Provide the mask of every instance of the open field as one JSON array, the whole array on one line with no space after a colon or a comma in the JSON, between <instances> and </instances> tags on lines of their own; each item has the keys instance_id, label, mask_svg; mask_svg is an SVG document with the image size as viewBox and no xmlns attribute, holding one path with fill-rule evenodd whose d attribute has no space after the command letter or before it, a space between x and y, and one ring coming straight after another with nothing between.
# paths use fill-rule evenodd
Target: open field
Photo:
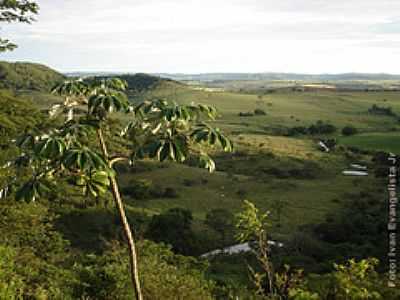
<instances>
[{"instance_id":1,"label":"open field","mask_svg":"<svg viewBox=\"0 0 400 300\"><path fill-rule=\"evenodd\" d=\"M292 137L278 136L282 130L295 126L308 126L319 120L335 125L339 131L326 137L339 137L339 144L388 150L397 145L396 132L386 133L391 130L400 130L400 124L397 119L391 116L371 115L367 110L374 104L386 107L391 106L396 113L400 113L400 92L378 92L374 93L360 92L283 92L260 96L256 95L225 92L209 92L168 84L147 95L148 98L162 97L186 104L193 102L215 105L221 114L216 123L229 133L236 146L236 154L222 156L217 159L217 171L214 175L193 167L166 164L161 168L154 167L134 174L126 173L120 177L123 185L128 186L132 178L145 178L158 187L173 187L179 196L172 199L163 198L127 201L136 207L140 207L151 215L175 207L189 208L197 221L202 221L211 209L222 208L235 212L239 211L242 201L247 198L252 201L262 210L271 210L275 226L277 218L274 208L278 202L284 202L285 207L281 217L282 227L278 228L281 233L288 233L301 225L322 222L326 216L336 211L346 200L347 194L352 193L356 194L380 186L380 181L371 176L364 178L345 177L340 173L354 162L368 162L370 157L359 157L352 160L345 157L342 152L326 154L320 151L317 146L317 137L308 136ZM341 137L340 130L347 125L355 126L362 134L349 137ZM258 108L264 110L267 115L243 117L238 116L240 112L251 112ZM297 177L289 175L307 169L307 175ZM362 143L370 137L377 137L371 141ZM275 169L279 170L285 174L274 174ZM191 182L190 186L184 185L185 180Z\"/></svg>"},{"instance_id":2,"label":"open field","mask_svg":"<svg viewBox=\"0 0 400 300\"><path fill-rule=\"evenodd\" d=\"M400 143L399 138L400 134L397 132L392 132L394 133L388 132L390 133L367 133L349 137L343 137L339 140L341 144L349 146L354 146L362 149L375 150L379 150L394 153L400 155Z\"/></svg>"}]
</instances>

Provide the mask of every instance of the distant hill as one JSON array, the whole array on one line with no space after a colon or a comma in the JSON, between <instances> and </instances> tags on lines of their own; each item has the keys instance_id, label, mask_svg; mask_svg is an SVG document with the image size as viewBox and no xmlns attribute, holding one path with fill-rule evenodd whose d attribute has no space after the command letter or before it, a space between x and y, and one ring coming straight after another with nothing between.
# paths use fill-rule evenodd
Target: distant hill
<instances>
[{"instance_id":1,"label":"distant hill","mask_svg":"<svg viewBox=\"0 0 400 300\"><path fill-rule=\"evenodd\" d=\"M143 73L138 73L136 74L101 74L95 75L91 74L86 76L79 76L82 77L93 77L102 78L117 77L124 80L128 83L128 92L133 93L141 93L154 90L166 83L182 85L180 83L168 78L162 78L158 76L155 76Z\"/></svg>"},{"instance_id":2,"label":"distant hill","mask_svg":"<svg viewBox=\"0 0 400 300\"><path fill-rule=\"evenodd\" d=\"M128 85L128 89L131 90L138 92L143 92L148 91L154 89L162 84L166 82L173 82L173 80L166 78L162 78L142 73L137 73L139 74L129 75L130 74L118 76L120 78L127 81Z\"/></svg>"},{"instance_id":3,"label":"distant hill","mask_svg":"<svg viewBox=\"0 0 400 300\"><path fill-rule=\"evenodd\" d=\"M65 76L46 66L40 64L16 62L17 63L0 62L0 89L25 90L48 91L58 82L64 80Z\"/></svg>"},{"instance_id":4,"label":"distant hill","mask_svg":"<svg viewBox=\"0 0 400 300\"><path fill-rule=\"evenodd\" d=\"M384 74L385 73L378 74L356 73L332 74L307 74L285 73L215 73L193 74L176 74L160 73L155 75L165 78L169 78L174 80L187 81L242 81L246 80L250 81L261 80L293 80L316 81L340 81L371 80L400 80L400 75Z\"/></svg>"},{"instance_id":5,"label":"distant hill","mask_svg":"<svg viewBox=\"0 0 400 300\"><path fill-rule=\"evenodd\" d=\"M293 80L316 81L352 81L363 80L361 81L370 80L400 80L400 75L381 73L353 73L331 74L312 74L290 73L266 72L262 73L204 73L198 74L176 73L153 73L149 75L180 81L236 81L234 80L240 81L247 80L251 81L258 80ZM120 76L125 74L121 72L75 72L71 73L65 73L66 76L76 77L99 76ZM125 75L129 77L133 75Z\"/></svg>"}]
</instances>

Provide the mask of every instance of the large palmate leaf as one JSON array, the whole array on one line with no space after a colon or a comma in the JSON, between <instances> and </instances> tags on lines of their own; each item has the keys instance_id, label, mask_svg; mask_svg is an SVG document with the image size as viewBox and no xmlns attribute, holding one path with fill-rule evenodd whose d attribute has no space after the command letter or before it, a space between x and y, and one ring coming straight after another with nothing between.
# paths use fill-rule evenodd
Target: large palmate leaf
<instances>
[{"instance_id":1,"label":"large palmate leaf","mask_svg":"<svg viewBox=\"0 0 400 300\"><path fill-rule=\"evenodd\" d=\"M78 96L87 95L89 91L89 88L87 84L82 80L68 80L56 86L52 89L52 93L55 94L62 96L72 96L76 97Z\"/></svg>"},{"instance_id":2,"label":"large palmate leaf","mask_svg":"<svg viewBox=\"0 0 400 300\"><path fill-rule=\"evenodd\" d=\"M200 143L202 142L212 146L218 144L221 146L224 151L229 152L233 150L233 146L230 140L223 135L219 129L220 128L213 128L207 124L203 123L198 125L196 129L191 133L191 136L195 142Z\"/></svg>"},{"instance_id":3,"label":"large palmate leaf","mask_svg":"<svg viewBox=\"0 0 400 300\"><path fill-rule=\"evenodd\" d=\"M95 197L104 195L107 191L110 185L110 172L94 170L88 174L83 173L76 177L76 185L82 188L83 193L86 194L88 193Z\"/></svg>"},{"instance_id":4,"label":"large palmate leaf","mask_svg":"<svg viewBox=\"0 0 400 300\"><path fill-rule=\"evenodd\" d=\"M43 179L33 179L27 182L17 191L16 195L16 199L19 200L23 200L29 202L30 202L34 201L40 197L43 197L51 191L51 186L49 182L42 178Z\"/></svg>"},{"instance_id":5,"label":"large palmate leaf","mask_svg":"<svg viewBox=\"0 0 400 300\"><path fill-rule=\"evenodd\" d=\"M58 137L49 137L42 140L35 144L33 149L36 156L48 159L54 159L61 158L66 150L66 146L65 142L62 138Z\"/></svg>"},{"instance_id":6,"label":"large palmate leaf","mask_svg":"<svg viewBox=\"0 0 400 300\"><path fill-rule=\"evenodd\" d=\"M104 170L108 168L108 164L101 155L92 150L87 147L81 147L83 148L71 149L67 150L64 155L62 159L62 163L67 169L74 170L87 170L92 169L96 170L97 169Z\"/></svg>"},{"instance_id":7,"label":"large palmate leaf","mask_svg":"<svg viewBox=\"0 0 400 300\"><path fill-rule=\"evenodd\" d=\"M129 101L123 93L105 89L104 89L99 92L90 96L89 99L88 105L90 112L94 113L102 109L107 112L111 112L126 111L129 105Z\"/></svg>"}]
</instances>

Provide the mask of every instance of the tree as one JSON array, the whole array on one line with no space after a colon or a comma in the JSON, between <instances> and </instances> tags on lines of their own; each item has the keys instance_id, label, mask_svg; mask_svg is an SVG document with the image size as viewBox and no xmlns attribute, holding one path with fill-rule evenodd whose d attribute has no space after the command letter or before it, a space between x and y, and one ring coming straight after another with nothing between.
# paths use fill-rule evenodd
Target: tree
<instances>
[{"instance_id":1,"label":"tree","mask_svg":"<svg viewBox=\"0 0 400 300\"><path fill-rule=\"evenodd\" d=\"M199 164L212 172L215 168L215 164L205 149L219 145L225 151L232 151L232 144L221 132L218 128L214 128L205 121L214 120L217 115L215 108L201 104L183 106L160 100L142 102L131 106L125 94L127 83L117 78L105 79L69 80L56 87L53 92L65 97L63 104L54 105L48 113L53 117L64 115L65 119L62 124L43 131L29 133L18 139L17 144L21 150L21 156L16 160L26 162L18 165L18 173L24 168L30 178L22 185L17 184L26 177L14 181L19 187L16 196L17 200L34 201L39 198L48 196L58 182L74 182L76 187L80 189L85 197L100 197L110 190L116 205L128 244L130 260L130 271L136 299L142 299L135 241L127 219L114 167L115 162L128 161L132 164L144 158L162 161L168 160L183 163L191 152L199 158ZM114 127L108 127L113 111L127 114L131 120L117 135ZM116 143L123 143L126 147L114 147ZM111 153L113 148L117 148L116 153Z\"/></svg>"},{"instance_id":2,"label":"tree","mask_svg":"<svg viewBox=\"0 0 400 300\"><path fill-rule=\"evenodd\" d=\"M30 24L34 20L33 15L37 14L39 10L39 6L35 2L27 0L2 0L0 3L0 22L4 22L8 23L17 22L26 23ZM9 50L14 50L17 46L9 41L8 39L0 39L0 53Z\"/></svg>"},{"instance_id":3,"label":"tree","mask_svg":"<svg viewBox=\"0 0 400 300\"><path fill-rule=\"evenodd\" d=\"M221 234L222 240L225 243L227 232L228 234L233 231L234 225L234 217L232 213L224 209L213 209L207 213L205 223L216 231Z\"/></svg>"},{"instance_id":4,"label":"tree","mask_svg":"<svg viewBox=\"0 0 400 300\"><path fill-rule=\"evenodd\" d=\"M346 136L348 136L356 134L358 132L357 128L356 128L353 126L345 126L342 130L342 134Z\"/></svg>"},{"instance_id":5,"label":"tree","mask_svg":"<svg viewBox=\"0 0 400 300\"><path fill-rule=\"evenodd\" d=\"M375 268L378 264L378 260L374 258L368 258L357 262L353 259L350 259L346 265L334 264L335 271L333 273L336 288L335 295L341 299L382 299L377 287L376 284L378 280L378 275L375 270Z\"/></svg>"},{"instance_id":6,"label":"tree","mask_svg":"<svg viewBox=\"0 0 400 300\"><path fill-rule=\"evenodd\" d=\"M306 290L306 283L302 270L293 270L286 264L281 272L275 271L271 258L271 250L269 246L269 234L267 228L271 226L269 220L269 212L261 214L254 204L245 200L243 206L243 211L237 214L237 221L236 225L238 232L236 238L241 242L250 242L259 264L264 273L259 273L249 266L250 271L255 285L257 294L263 298L260 299L289 299L300 300L304 299L315 300L319 299L318 295L310 292Z\"/></svg>"},{"instance_id":7,"label":"tree","mask_svg":"<svg viewBox=\"0 0 400 300\"><path fill-rule=\"evenodd\" d=\"M172 245L173 250L182 254L188 255L193 252L194 240L194 235L191 229L191 226L193 218L190 210L179 208L173 208L162 214L153 216L147 230L147 236L157 242L163 242Z\"/></svg>"},{"instance_id":8,"label":"tree","mask_svg":"<svg viewBox=\"0 0 400 300\"><path fill-rule=\"evenodd\" d=\"M260 263L262 268L265 272L265 274L256 273L253 269L250 269L254 281L260 294L266 293L272 295L276 295L274 280L275 277L270 255L270 247L268 243L268 238L267 227L271 226L268 220L269 216L269 212L261 214L253 203L245 200L243 204L243 211L236 215L237 220L236 227L238 232L236 237L239 242L247 242L254 241L256 245L256 252L257 259ZM264 279L267 283L265 288Z\"/></svg>"}]
</instances>

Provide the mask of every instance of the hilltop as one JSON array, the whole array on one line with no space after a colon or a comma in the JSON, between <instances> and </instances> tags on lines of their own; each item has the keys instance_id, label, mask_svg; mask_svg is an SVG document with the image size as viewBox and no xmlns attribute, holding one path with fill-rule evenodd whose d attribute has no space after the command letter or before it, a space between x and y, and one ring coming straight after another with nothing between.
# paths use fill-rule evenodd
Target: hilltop
<instances>
[{"instance_id":1,"label":"hilltop","mask_svg":"<svg viewBox=\"0 0 400 300\"><path fill-rule=\"evenodd\" d=\"M4 89L38 91L48 91L58 82L62 81L65 77L60 73L44 65L32 63L20 62L11 63L7 62L0 62L0 88Z\"/></svg>"}]
</instances>

